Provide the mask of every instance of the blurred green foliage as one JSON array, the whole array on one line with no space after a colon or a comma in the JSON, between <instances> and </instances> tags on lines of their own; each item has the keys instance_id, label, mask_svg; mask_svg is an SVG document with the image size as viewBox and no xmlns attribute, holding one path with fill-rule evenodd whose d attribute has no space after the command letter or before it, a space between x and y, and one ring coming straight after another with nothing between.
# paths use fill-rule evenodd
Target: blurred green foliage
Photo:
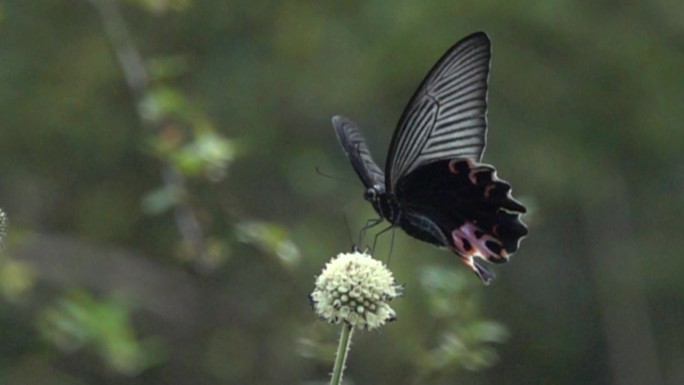
<instances>
[{"instance_id":1,"label":"blurred green foliage","mask_svg":"<svg viewBox=\"0 0 684 385\"><path fill-rule=\"evenodd\" d=\"M103 361L110 370L127 375L135 375L164 359L163 351L154 340L148 341L137 341L127 308L123 304L110 300L97 300L87 293L80 290L73 290L65 293L56 304L45 307L37 320L37 328L44 338L61 351L68 353L87 348L92 349L99 359Z\"/></svg>"},{"instance_id":2,"label":"blurred green foliage","mask_svg":"<svg viewBox=\"0 0 684 385\"><path fill-rule=\"evenodd\" d=\"M55 0L0 2L0 205L13 222L0 257L0 384L217 384L324 383L330 369L337 329L315 319L305 298L327 258L351 246L342 213L348 216L353 235L374 213L361 198L362 189L335 139L329 119L336 114L348 115L363 128L376 159L382 160L401 109L432 64L452 43L472 32L484 29L493 41L488 143L485 157L531 209L525 219L531 233L508 266L496 266L497 281L485 288L450 254L397 233L391 267L398 281L406 283L405 296L394 305L400 319L377 333L357 333L345 378L349 383L502 384L682 384L684 295L681 220L684 213L684 159L681 154L684 89L684 3L668 0L648 2L568 1L503 3L496 1L366 1L319 3L303 1ZM386 259L391 236L382 236L375 257Z\"/></svg>"}]
</instances>

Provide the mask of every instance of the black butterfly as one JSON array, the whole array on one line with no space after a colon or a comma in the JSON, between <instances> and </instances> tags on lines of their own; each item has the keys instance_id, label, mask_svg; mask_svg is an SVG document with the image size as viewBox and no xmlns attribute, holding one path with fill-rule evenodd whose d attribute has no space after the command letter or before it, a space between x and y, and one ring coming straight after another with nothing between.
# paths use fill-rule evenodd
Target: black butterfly
<instances>
[{"instance_id":1,"label":"black butterfly","mask_svg":"<svg viewBox=\"0 0 684 385\"><path fill-rule=\"evenodd\" d=\"M366 188L364 197L371 202L378 214L413 237L451 250L487 284L495 276L482 264L482 260L504 264L518 248L520 240L528 231L520 219L520 213L526 213L525 207L510 195L511 188L508 183L497 178L494 167L479 163L484 150L487 127L487 91L491 52L489 38L484 32L477 32L466 37L450 48L431 70L413 95L402 115L392 138L385 166L385 172L373 161L365 140L358 127L347 118L335 116L332 121L338 138L346 154Z\"/></svg>"}]
</instances>

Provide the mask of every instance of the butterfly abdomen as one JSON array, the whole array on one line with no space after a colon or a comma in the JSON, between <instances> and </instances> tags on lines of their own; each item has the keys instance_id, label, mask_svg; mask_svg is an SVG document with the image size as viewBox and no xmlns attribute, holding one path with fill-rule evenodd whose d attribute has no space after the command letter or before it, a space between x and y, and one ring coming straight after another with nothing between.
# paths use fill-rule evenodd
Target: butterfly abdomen
<instances>
[{"instance_id":1,"label":"butterfly abdomen","mask_svg":"<svg viewBox=\"0 0 684 385\"><path fill-rule=\"evenodd\" d=\"M409 212L403 212L398 221L398 225L408 234L413 237L418 239L441 247L445 247L449 245L449 241L444 232L437 224L428 217L415 213Z\"/></svg>"}]
</instances>

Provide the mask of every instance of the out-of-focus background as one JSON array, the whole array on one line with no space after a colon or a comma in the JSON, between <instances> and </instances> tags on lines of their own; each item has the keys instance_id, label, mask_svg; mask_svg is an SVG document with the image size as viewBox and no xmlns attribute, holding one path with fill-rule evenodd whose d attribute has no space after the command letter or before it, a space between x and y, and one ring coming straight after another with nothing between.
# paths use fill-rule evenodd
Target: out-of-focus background
<instances>
[{"instance_id":1,"label":"out-of-focus background","mask_svg":"<svg viewBox=\"0 0 684 385\"><path fill-rule=\"evenodd\" d=\"M680 1L630 2L595 1L506 2L488 1L365 1L328 4L307 1L53 0L49 1L0 1L0 204L11 223L0 258L0 384L322 384L328 381L338 329L315 318L306 298L326 260L352 245L342 215L347 214L353 235L374 212L362 198L362 187L337 142L329 119L336 114L346 114L363 128L376 158L382 164L395 125L407 100L434 62L457 40L477 30L487 31L493 43L488 144L484 161L495 165L530 211L524 218L531 232L509 265L495 267L498 278L486 288L450 254L397 232L391 266L398 281L406 284L405 296L393 303L400 319L379 331L356 333L345 379L348 384L684 384L684 242L681 219L684 215L684 3ZM391 236L381 236L375 256L386 260Z\"/></svg>"}]
</instances>

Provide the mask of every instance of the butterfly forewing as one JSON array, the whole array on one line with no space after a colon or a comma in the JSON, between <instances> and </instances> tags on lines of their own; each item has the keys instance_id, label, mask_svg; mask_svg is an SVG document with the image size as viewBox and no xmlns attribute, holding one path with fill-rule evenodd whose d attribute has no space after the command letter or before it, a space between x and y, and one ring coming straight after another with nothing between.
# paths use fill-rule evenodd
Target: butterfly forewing
<instances>
[{"instance_id":1,"label":"butterfly forewing","mask_svg":"<svg viewBox=\"0 0 684 385\"><path fill-rule=\"evenodd\" d=\"M377 186L384 186L385 180L384 173L380 168L373 160L365 140L359 128L350 120L341 116L335 116L332 121L338 139L357 173L362 180L366 188Z\"/></svg>"},{"instance_id":2,"label":"butterfly forewing","mask_svg":"<svg viewBox=\"0 0 684 385\"><path fill-rule=\"evenodd\" d=\"M489 40L486 34L478 32L463 39L454 45L438 62L429 73L411 99L403 113L391 142L386 165L387 183L386 190L393 193L398 180L419 166L443 159L464 158L476 162L480 161L484 149L487 124L486 116L487 104L487 86L491 53Z\"/></svg>"}]
</instances>

